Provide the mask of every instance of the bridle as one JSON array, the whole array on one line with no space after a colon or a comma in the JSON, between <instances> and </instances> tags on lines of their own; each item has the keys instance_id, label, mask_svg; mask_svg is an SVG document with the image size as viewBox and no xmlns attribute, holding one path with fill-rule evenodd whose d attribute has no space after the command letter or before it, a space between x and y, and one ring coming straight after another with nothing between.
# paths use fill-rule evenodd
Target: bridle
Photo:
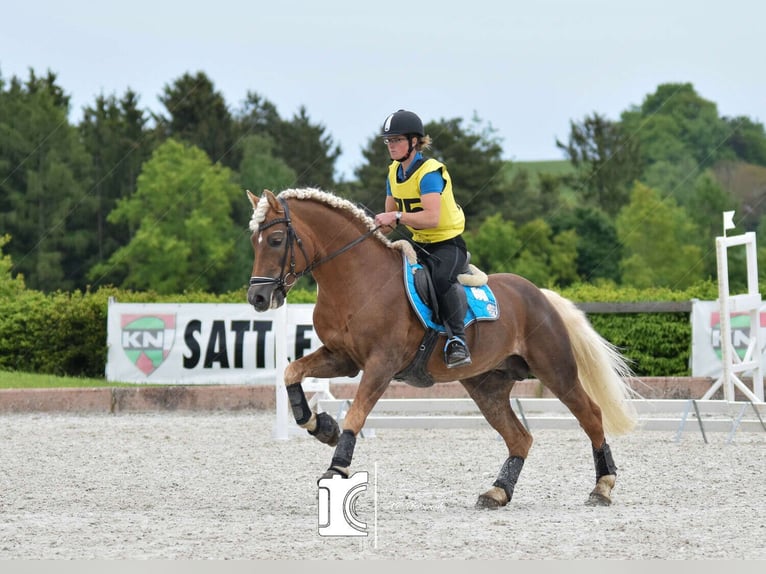
<instances>
[{"instance_id":1,"label":"bridle","mask_svg":"<svg viewBox=\"0 0 766 574\"><path fill-rule=\"evenodd\" d=\"M291 219L287 202L284 198L278 198L284 210L284 217L274 219L264 224L259 225L258 231L259 233L277 224L285 224L287 231L284 254L282 255L280 277L273 278L269 277L250 277L249 286L274 284L276 289L285 297L289 289L302 277L308 274L321 265L349 250L369 237L382 226L377 226L339 249L320 259L310 262L303 246L302 241L295 231ZM296 244L302 254L307 266L301 271L296 271L295 248Z\"/></svg>"}]
</instances>

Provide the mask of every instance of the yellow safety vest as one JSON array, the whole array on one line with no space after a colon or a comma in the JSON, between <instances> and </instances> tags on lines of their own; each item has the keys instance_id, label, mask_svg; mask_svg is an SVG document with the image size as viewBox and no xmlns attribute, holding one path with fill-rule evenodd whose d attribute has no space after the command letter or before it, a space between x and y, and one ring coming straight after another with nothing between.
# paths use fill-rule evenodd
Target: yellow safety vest
<instances>
[{"instance_id":1,"label":"yellow safety vest","mask_svg":"<svg viewBox=\"0 0 766 574\"><path fill-rule=\"evenodd\" d=\"M411 213L423 210L421 202L420 181L427 173L438 171L445 181L445 187L441 194L439 223L437 227L428 229L416 229L406 226L412 233L413 240L420 243L434 243L447 240L462 234L465 227L465 218L462 209L455 200L453 192L451 179L447 170L441 162L431 158L422 163L404 182L397 182L397 172L401 163L395 160L390 164L388 176L391 192L399 211Z\"/></svg>"}]
</instances>

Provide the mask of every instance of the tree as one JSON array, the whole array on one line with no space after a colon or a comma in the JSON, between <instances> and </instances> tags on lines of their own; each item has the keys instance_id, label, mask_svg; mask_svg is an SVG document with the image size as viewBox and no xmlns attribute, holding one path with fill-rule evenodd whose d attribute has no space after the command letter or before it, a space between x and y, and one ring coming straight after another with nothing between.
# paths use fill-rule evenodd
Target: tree
<instances>
[{"instance_id":1,"label":"tree","mask_svg":"<svg viewBox=\"0 0 766 574\"><path fill-rule=\"evenodd\" d=\"M275 135L279 155L294 171L297 175L296 187L313 187L333 191L335 184L334 175L335 163L342 152L340 146L334 143L333 138L327 133L324 125L312 123L306 111L305 107L301 106L298 113L289 121L281 123L278 131Z\"/></svg>"},{"instance_id":2,"label":"tree","mask_svg":"<svg viewBox=\"0 0 766 574\"><path fill-rule=\"evenodd\" d=\"M455 118L426 124L426 133L431 135L433 140L431 155L446 164L450 173L456 198L466 214L466 226L469 230L487 216L496 213L499 205L503 204L506 190L504 174L505 162L502 158L502 147L494 128L474 114L468 127L463 127L463 119Z\"/></svg>"},{"instance_id":3,"label":"tree","mask_svg":"<svg viewBox=\"0 0 766 574\"><path fill-rule=\"evenodd\" d=\"M576 233L570 230L554 235L550 227L541 219L536 219L521 226L518 230L513 222L504 220L499 213L488 217L476 230L465 234L466 243L471 255L471 262L486 273L513 273L521 275L538 285L565 285L577 280L576 266L575 262L577 238Z\"/></svg>"},{"instance_id":4,"label":"tree","mask_svg":"<svg viewBox=\"0 0 766 574\"><path fill-rule=\"evenodd\" d=\"M639 140L642 156L648 165L658 161L678 162L690 157L699 167L704 168L713 165L720 159L730 159L732 155L730 150L725 144L730 134L730 130L725 122L719 117L716 104L699 96L691 83L669 83L659 85L654 94L647 95L640 107L633 107L623 112L621 119L625 132Z\"/></svg>"},{"instance_id":5,"label":"tree","mask_svg":"<svg viewBox=\"0 0 766 574\"><path fill-rule=\"evenodd\" d=\"M8 234L0 236L0 298L10 301L11 300L25 290L25 284L23 275L19 274L13 275L13 269L14 267L10 256L3 253L4 246L7 245L11 238Z\"/></svg>"},{"instance_id":6,"label":"tree","mask_svg":"<svg viewBox=\"0 0 766 574\"><path fill-rule=\"evenodd\" d=\"M274 143L268 136L252 135L243 138L238 144L240 148L242 159L239 166L239 180L243 188L248 189L259 195L263 189L277 191L285 189L293 185L296 180L296 173L279 157L274 155Z\"/></svg>"},{"instance_id":7,"label":"tree","mask_svg":"<svg viewBox=\"0 0 766 574\"><path fill-rule=\"evenodd\" d=\"M717 275L717 260L715 244L715 238L722 235L723 212L728 211L738 212L740 208L739 203L734 196L725 192L709 170L696 179L692 193L685 208L691 219L699 231L697 235L697 242L703 255L704 264L703 271L705 277L715 279Z\"/></svg>"},{"instance_id":8,"label":"tree","mask_svg":"<svg viewBox=\"0 0 766 574\"><path fill-rule=\"evenodd\" d=\"M157 121L165 136L189 143L205 151L213 162L219 162L229 167L235 167L239 162L239 158L234 151L235 133L234 121L222 94L216 90L212 81L202 71L193 76L187 73L180 77L171 85L166 85L160 100L167 110L168 116L160 116Z\"/></svg>"},{"instance_id":9,"label":"tree","mask_svg":"<svg viewBox=\"0 0 766 574\"><path fill-rule=\"evenodd\" d=\"M119 101L114 95L109 97L98 96L93 107L86 107L79 128L83 142L92 159L92 169L91 178L94 183L91 192L96 204L96 216L90 223L96 243L95 249L88 259L88 268L107 260L115 250L129 242L132 230L126 225L112 225L107 222L107 216L114 208L118 199L130 197L135 191L137 178L142 165L150 156L156 144L155 133L147 127L149 116L138 107L138 96L129 89ZM112 277L106 279L113 284L119 284L122 278Z\"/></svg>"},{"instance_id":10,"label":"tree","mask_svg":"<svg viewBox=\"0 0 766 574\"><path fill-rule=\"evenodd\" d=\"M644 184L667 196L673 197L679 205L686 206L694 192L694 184L700 174L699 167L691 157L684 156L675 161L658 161L647 167L641 179Z\"/></svg>"},{"instance_id":11,"label":"tree","mask_svg":"<svg viewBox=\"0 0 766 574\"><path fill-rule=\"evenodd\" d=\"M733 154L742 161L766 167L766 132L762 123L754 121L747 117L741 116L731 118L724 117L723 120L727 126L729 131L729 135L726 142L727 147L732 150Z\"/></svg>"},{"instance_id":12,"label":"tree","mask_svg":"<svg viewBox=\"0 0 766 574\"><path fill-rule=\"evenodd\" d=\"M244 190L249 190L259 197L264 189L275 191L282 190L292 186L296 180L295 172L280 158L273 155L274 142L266 135L251 135L243 137L238 144L242 158L239 168L238 180L240 185L241 193L239 200L235 205L233 216L234 223L241 231L234 248L234 262L238 270L251 268L253 253L250 241L249 222L252 216L251 206Z\"/></svg>"},{"instance_id":13,"label":"tree","mask_svg":"<svg viewBox=\"0 0 766 574\"><path fill-rule=\"evenodd\" d=\"M519 235L522 245L518 258L515 264L515 273L523 276L539 286L565 286L574 282L578 279L576 268L576 258L577 234L572 230L564 231L558 235L554 235L550 226L543 219L536 219L525 224L519 228Z\"/></svg>"},{"instance_id":14,"label":"tree","mask_svg":"<svg viewBox=\"0 0 766 574\"><path fill-rule=\"evenodd\" d=\"M624 248L624 255L621 263L623 284L638 288L663 287L682 289L689 287L703 277L704 267L702 252L696 241L698 230L686 213L670 196L663 200L656 191L640 183L636 183L632 191L630 203L623 208L617 219L616 225L618 237Z\"/></svg>"},{"instance_id":15,"label":"tree","mask_svg":"<svg viewBox=\"0 0 766 574\"><path fill-rule=\"evenodd\" d=\"M749 231L755 230L766 213L766 167L737 161L720 161L713 169L716 179L727 193L732 196L739 207L738 217L740 226Z\"/></svg>"},{"instance_id":16,"label":"tree","mask_svg":"<svg viewBox=\"0 0 766 574\"><path fill-rule=\"evenodd\" d=\"M533 174L527 168L508 162L505 167L502 198L496 206L496 213L500 213L503 217L512 221L518 225L522 225L537 218L546 218L561 208L563 200L561 196L561 189L564 179L558 175L540 172Z\"/></svg>"},{"instance_id":17,"label":"tree","mask_svg":"<svg viewBox=\"0 0 766 574\"><path fill-rule=\"evenodd\" d=\"M758 275L759 283L766 282L766 246L761 243L757 248L757 255ZM766 237L766 218L763 218L756 232L757 237L763 238ZM746 288L747 284L748 283L744 282L740 284ZM731 287L735 288L735 286L733 281Z\"/></svg>"},{"instance_id":18,"label":"tree","mask_svg":"<svg viewBox=\"0 0 766 574\"><path fill-rule=\"evenodd\" d=\"M246 283L247 270L231 268L236 240L240 235L231 218L232 210L242 204L242 192L233 181L232 171L218 164L214 165L202 150L171 138L158 147L139 175L137 190L131 197L120 200L108 220L114 223L126 223L137 230L129 244L117 250L106 264L94 267L94 274L105 274L113 266L123 269L125 277L122 287L143 290L152 290L162 294L199 290L218 293L241 287Z\"/></svg>"},{"instance_id":19,"label":"tree","mask_svg":"<svg viewBox=\"0 0 766 574\"><path fill-rule=\"evenodd\" d=\"M641 175L642 165L638 140L625 133L621 125L610 121L595 112L592 116L588 116L580 123L570 122L570 133L567 145L556 139L556 146L561 149L578 172L570 184L581 192L586 204L599 208L613 217L628 200L631 185Z\"/></svg>"},{"instance_id":20,"label":"tree","mask_svg":"<svg viewBox=\"0 0 766 574\"><path fill-rule=\"evenodd\" d=\"M90 185L88 178L90 159L78 136L77 130L68 124L68 98L57 84L55 73L40 79L31 71L25 83L14 76L6 91L4 83L0 82L0 171L7 175L0 179L0 228L11 237L6 250L15 263L15 272L23 274L29 287L45 291L66 290L83 287L88 257L94 250L94 239L91 229L96 204L89 193Z\"/></svg>"},{"instance_id":21,"label":"tree","mask_svg":"<svg viewBox=\"0 0 766 574\"><path fill-rule=\"evenodd\" d=\"M622 247L618 240L614 220L599 209L594 207L578 207L572 210L560 210L548 220L555 235L570 229L577 235L577 248L576 264L577 274L581 280L588 282L595 282L601 279L620 283L620 268L619 264L622 256Z\"/></svg>"},{"instance_id":22,"label":"tree","mask_svg":"<svg viewBox=\"0 0 766 574\"><path fill-rule=\"evenodd\" d=\"M335 163L341 154L340 146L336 145L324 126L312 122L305 107L301 106L297 114L289 121L282 119L279 115L275 105L255 92L248 92L244 106L237 116L238 131L242 137L250 135L268 136L273 142L273 155L279 158L295 172L296 178L290 187L315 187L332 191L335 186L334 174Z\"/></svg>"},{"instance_id":23,"label":"tree","mask_svg":"<svg viewBox=\"0 0 766 574\"><path fill-rule=\"evenodd\" d=\"M239 136L256 135L268 135L273 138L282 120L278 113L275 105L270 101L256 92L248 91L243 105L236 115L235 119L239 132Z\"/></svg>"},{"instance_id":24,"label":"tree","mask_svg":"<svg viewBox=\"0 0 766 574\"><path fill-rule=\"evenodd\" d=\"M486 273L494 273L513 272L515 260L522 245L513 222L504 220L499 213L486 218L481 226L465 234L466 245L471 255L471 262Z\"/></svg>"}]
</instances>

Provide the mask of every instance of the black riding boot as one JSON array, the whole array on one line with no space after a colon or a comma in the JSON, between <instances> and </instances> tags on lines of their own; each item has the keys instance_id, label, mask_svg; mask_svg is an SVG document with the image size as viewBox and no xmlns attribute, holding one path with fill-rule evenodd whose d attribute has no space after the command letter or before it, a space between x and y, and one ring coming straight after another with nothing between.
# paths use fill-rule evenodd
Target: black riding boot
<instances>
[{"instance_id":1,"label":"black riding boot","mask_svg":"<svg viewBox=\"0 0 766 574\"><path fill-rule=\"evenodd\" d=\"M467 301L464 289L460 284L454 284L447 292L443 294L439 302L440 310L448 336L444 350L445 362L448 368L453 368L471 364L471 358L466 344L464 328L464 320L467 310Z\"/></svg>"}]
</instances>

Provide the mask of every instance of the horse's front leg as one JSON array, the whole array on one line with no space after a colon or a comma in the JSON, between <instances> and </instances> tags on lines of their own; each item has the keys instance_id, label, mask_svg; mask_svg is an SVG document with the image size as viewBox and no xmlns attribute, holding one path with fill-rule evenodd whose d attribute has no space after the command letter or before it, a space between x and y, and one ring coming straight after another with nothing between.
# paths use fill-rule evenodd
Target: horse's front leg
<instances>
[{"instance_id":1,"label":"horse's front leg","mask_svg":"<svg viewBox=\"0 0 766 574\"><path fill-rule=\"evenodd\" d=\"M315 351L289 364L284 373L284 377L288 398L296 423L307 431L321 442L333 446L337 445L340 434L340 430L336 421L332 416L324 412L317 414L311 410L301 383L305 377L328 378L339 376L354 377L360 370L345 356L330 352L326 347L322 346Z\"/></svg>"},{"instance_id":2,"label":"horse's front leg","mask_svg":"<svg viewBox=\"0 0 766 574\"><path fill-rule=\"evenodd\" d=\"M329 478L338 475L348 478L351 463L356 443L356 438L362 429L369 414L390 383L393 372L377 376L370 371L365 370L353 401L344 419L344 428L339 438L330 466L320 479Z\"/></svg>"}]
</instances>

